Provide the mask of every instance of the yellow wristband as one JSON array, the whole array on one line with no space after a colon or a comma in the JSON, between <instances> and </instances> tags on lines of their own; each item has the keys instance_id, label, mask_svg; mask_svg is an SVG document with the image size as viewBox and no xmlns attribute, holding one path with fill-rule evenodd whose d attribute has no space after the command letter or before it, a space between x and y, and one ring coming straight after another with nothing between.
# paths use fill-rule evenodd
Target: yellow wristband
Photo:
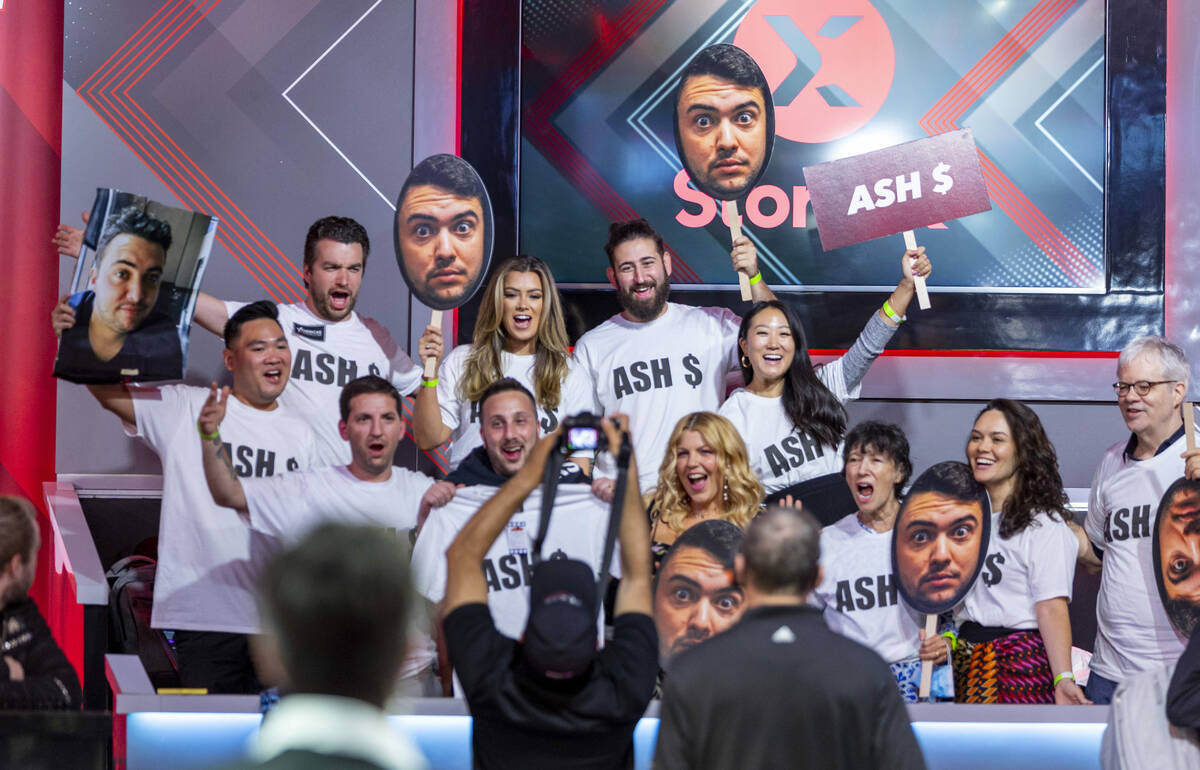
<instances>
[{"instance_id":1,"label":"yellow wristband","mask_svg":"<svg viewBox=\"0 0 1200 770\"><path fill-rule=\"evenodd\" d=\"M211 441L217 439L219 436L219 430L215 431L211 434L205 434L197 421L197 427L200 437L205 441Z\"/></svg>"},{"instance_id":2,"label":"yellow wristband","mask_svg":"<svg viewBox=\"0 0 1200 770\"><path fill-rule=\"evenodd\" d=\"M749 278L748 283L752 285L758 283L762 281L762 276L761 271Z\"/></svg>"},{"instance_id":3,"label":"yellow wristband","mask_svg":"<svg viewBox=\"0 0 1200 770\"><path fill-rule=\"evenodd\" d=\"M439 380L436 378L432 379L422 379L421 383L422 387L437 387Z\"/></svg>"},{"instance_id":4,"label":"yellow wristband","mask_svg":"<svg viewBox=\"0 0 1200 770\"><path fill-rule=\"evenodd\" d=\"M1059 674L1054 678L1053 682L1053 686L1056 687L1059 682L1065 679L1075 680L1073 673L1068 671Z\"/></svg>"},{"instance_id":5,"label":"yellow wristband","mask_svg":"<svg viewBox=\"0 0 1200 770\"><path fill-rule=\"evenodd\" d=\"M900 324L906 320L905 316L900 316L891 308L889 301L885 299L882 308L885 315L890 319L897 324Z\"/></svg>"},{"instance_id":6,"label":"yellow wristband","mask_svg":"<svg viewBox=\"0 0 1200 770\"><path fill-rule=\"evenodd\" d=\"M956 634L952 631L942 632L941 636L948 639L951 645L951 651L955 651L957 647L957 639Z\"/></svg>"}]
</instances>

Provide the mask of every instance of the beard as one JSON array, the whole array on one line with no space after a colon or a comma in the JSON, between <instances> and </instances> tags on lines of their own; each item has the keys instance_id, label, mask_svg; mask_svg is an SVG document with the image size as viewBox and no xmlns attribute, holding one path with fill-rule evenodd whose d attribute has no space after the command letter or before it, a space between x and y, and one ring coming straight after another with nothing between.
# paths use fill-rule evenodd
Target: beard
<instances>
[{"instance_id":1,"label":"beard","mask_svg":"<svg viewBox=\"0 0 1200 770\"><path fill-rule=\"evenodd\" d=\"M666 304L670 288L669 277L664 277L663 282L656 285L652 295L646 299L638 299L634 293L634 288L618 290L619 305L631 316L639 321L646 322L654 319L660 315Z\"/></svg>"}]
</instances>

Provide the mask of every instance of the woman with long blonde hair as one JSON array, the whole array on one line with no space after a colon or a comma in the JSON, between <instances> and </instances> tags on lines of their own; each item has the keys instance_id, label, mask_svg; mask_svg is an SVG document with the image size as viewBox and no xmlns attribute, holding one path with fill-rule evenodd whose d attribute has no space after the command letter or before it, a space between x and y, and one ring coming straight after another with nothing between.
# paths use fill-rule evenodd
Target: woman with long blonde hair
<instances>
[{"instance_id":1,"label":"woman with long blonde hair","mask_svg":"<svg viewBox=\"0 0 1200 770\"><path fill-rule=\"evenodd\" d=\"M421 360L432 356L441 361L437 380L423 380L416 397L413 424L414 441L423 449L431 449L452 439L449 459L452 471L481 443L478 402L485 388L500 378L511 377L524 384L536 397L541 433L555 429L560 417L593 408L593 398L589 381L570 356L561 300L550 270L542 260L528 255L518 255L498 264L484 292L471 344L456 347L442 361L443 347L441 330L430 325L420 339L417 352ZM533 447L514 447L513 451L527 451Z\"/></svg>"},{"instance_id":2,"label":"woman with long blonde hair","mask_svg":"<svg viewBox=\"0 0 1200 770\"><path fill-rule=\"evenodd\" d=\"M652 523L651 537L655 566L669 547L684 530L703 520L718 519L743 527L759 512L765 490L750 465L745 444L729 420L713 412L696 412L685 416L675 425L667 445L668 449L660 466L657 486L648 504Z\"/></svg>"}]
</instances>

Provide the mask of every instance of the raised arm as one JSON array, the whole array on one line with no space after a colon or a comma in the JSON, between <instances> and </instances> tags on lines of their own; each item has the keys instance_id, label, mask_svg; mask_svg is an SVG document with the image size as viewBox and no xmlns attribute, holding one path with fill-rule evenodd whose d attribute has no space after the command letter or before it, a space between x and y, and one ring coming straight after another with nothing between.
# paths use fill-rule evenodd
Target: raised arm
<instances>
[{"instance_id":1,"label":"raised arm","mask_svg":"<svg viewBox=\"0 0 1200 770\"><path fill-rule=\"evenodd\" d=\"M436 383L429 384L423 378L415 397L413 421L413 439L422 450L431 450L443 444L451 436L451 430L443 424ZM444 350L441 329L429 324L419 340L416 359L419 365L426 359L432 357L440 365Z\"/></svg>"},{"instance_id":2,"label":"raised arm","mask_svg":"<svg viewBox=\"0 0 1200 770\"><path fill-rule=\"evenodd\" d=\"M847 389L853 389L863 380L870 366L890 341L900 322L891 318L886 311L891 310L893 315L902 320L915 293L913 274L927 277L932 271L931 264L922 247L912 251L906 251L901 259L902 277L895 289L886 301L887 308L881 307L869 320L858 337L842 359L842 370Z\"/></svg>"},{"instance_id":3,"label":"raised arm","mask_svg":"<svg viewBox=\"0 0 1200 770\"><path fill-rule=\"evenodd\" d=\"M777 299L774 293L762 278L757 262L757 253L753 242L744 235L734 240L731 252L732 263L734 270L746 274L750 280L752 302L758 302Z\"/></svg>"},{"instance_id":4,"label":"raised arm","mask_svg":"<svg viewBox=\"0 0 1200 770\"><path fill-rule=\"evenodd\" d=\"M447 565L446 589L441 608L443 618L462 605L487 602L487 586L482 570L481 564L491 546L526 498L540 484L548 455L553 449L561 431L561 427L537 442L526 464L496 492L465 524L446 551Z\"/></svg>"},{"instance_id":5,"label":"raised arm","mask_svg":"<svg viewBox=\"0 0 1200 770\"><path fill-rule=\"evenodd\" d=\"M223 507L233 508L244 518L249 519L248 507L242 484L233 467L229 453L219 435L219 426L224 417L230 390L228 386L218 390L217 383L212 383L209 397L203 406L197 422L201 442L205 477L214 502Z\"/></svg>"},{"instance_id":6,"label":"raised arm","mask_svg":"<svg viewBox=\"0 0 1200 770\"><path fill-rule=\"evenodd\" d=\"M193 319L199 326L219 337L223 337L225 325L228 320L228 315L224 301L204 292L198 292Z\"/></svg>"},{"instance_id":7,"label":"raised arm","mask_svg":"<svg viewBox=\"0 0 1200 770\"><path fill-rule=\"evenodd\" d=\"M133 398L125 384L118 383L114 384L98 384L86 386L100 406L118 416L122 421L131 425L136 425L136 414L133 402Z\"/></svg>"},{"instance_id":8,"label":"raised arm","mask_svg":"<svg viewBox=\"0 0 1200 770\"><path fill-rule=\"evenodd\" d=\"M651 578L650 525L643 505L639 487L636 459L631 451L621 522L618 534L621 550L622 575L617 590L614 607L614 617L627 613L652 614ZM602 421L610 446L620 446L621 436L629 431L627 416L618 414Z\"/></svg>"}]
</instances>

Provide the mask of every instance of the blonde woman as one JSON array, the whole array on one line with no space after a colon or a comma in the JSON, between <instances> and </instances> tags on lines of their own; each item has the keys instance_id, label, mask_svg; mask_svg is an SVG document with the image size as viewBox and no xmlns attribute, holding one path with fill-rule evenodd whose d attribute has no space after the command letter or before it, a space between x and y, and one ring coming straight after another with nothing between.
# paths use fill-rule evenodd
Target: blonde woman
<instances>
[{"instance_id":1,"label":"blonde woman","mask_svg":"<svg viewBox=\"0 0 1200 770\"><path fill-rule=\"evenodd\" d=\"M729 420L713 412L696 412L685 416L676 424L668 442L668 449L660 466L657 486L648 504L652 522L651 546L655 567L679 534L700 521L719 518L743 528L759 512L765 490L750 466L745 445Z\"/></svg>"},{"instance_id":2,"label":"blonde woman","mask_svg":"<svg viewBox=\"0 0 1200 770\"><path fill-rule=\"evenodd\" d=\"M431 449L451 439L450 461L452 471L475 449L481 447L479 399L484 390L499 378L512 377L524 385L536 396L541 433L549 432L557 426L559 418L592 408L592 387L587 375L575 365L569 353L561 300L549 268L537 257L518 255L498 265L483 294L472 343L454 348L442 362L443 344L440 328L428 327L420 339L417 353L422 361L432 355L441 361L436 381L423 380L416 397L413 424L414 441L423 449ZM514 440L509 450L518 454L528 450Z\"/></svg>"}]
</instances>

